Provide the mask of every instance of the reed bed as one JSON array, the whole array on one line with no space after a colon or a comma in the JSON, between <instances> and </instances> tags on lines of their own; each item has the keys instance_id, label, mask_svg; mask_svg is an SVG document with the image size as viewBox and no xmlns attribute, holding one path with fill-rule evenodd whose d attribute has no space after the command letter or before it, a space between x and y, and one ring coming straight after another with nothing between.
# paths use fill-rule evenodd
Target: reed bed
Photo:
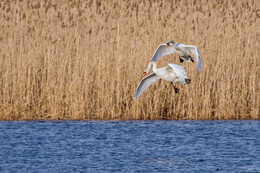
<instances>
[{"instance_id":1,"label":"reed bed","mask_svg":"<svg viewBox=\"0 0 260 173\"><path fill-rule=\"evenodd\" d=\"M260 1L256 0L243 1L229 0L225 1L189 0L172 1L168 0L131 0L109 1L92 0L88 1L72 1L66 0L56 1L28 0L14 1L2 0L0 4L0 120L135 120L174 119L260 119ZM167 81L160 81L154 84L143 93L137 101L133 100L134 93L151 58L158 45L172 39L180 43L196 45L200 51L202 62L202 72L198 72L196 63L183 63L192 83L188 85L179 85L180 93L176 95L172 86ZM170 55L161 59L158 63L158 67L162 67L170 63L179 63L178 55Z\"/></svg>"}]
</instances>

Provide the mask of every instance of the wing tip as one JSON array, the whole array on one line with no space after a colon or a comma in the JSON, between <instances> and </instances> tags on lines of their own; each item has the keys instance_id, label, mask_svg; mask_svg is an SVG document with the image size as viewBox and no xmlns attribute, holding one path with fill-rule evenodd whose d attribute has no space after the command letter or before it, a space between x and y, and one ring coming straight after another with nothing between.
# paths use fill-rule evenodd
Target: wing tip
<instances>
[{"instance_id":1,"label":"wing tip","mask_svg":"<svg viewBox=\"0 0 260 173\"><path fill-rule=\"evenodd\" d=\"M141 94L138 94L137 90L133 99L136 100L137 100L140 95Z\"/></svg>"},{"instance_id":2,"label":"wing tip","mask_svg":"<svg viewBox=\"0 0 260 173\"><path fill-rule=\"evenodd\" d=\"M200 63L198 65L198 69L201 73L202 70L202 67Z\"/></svg>"}]
</instances>

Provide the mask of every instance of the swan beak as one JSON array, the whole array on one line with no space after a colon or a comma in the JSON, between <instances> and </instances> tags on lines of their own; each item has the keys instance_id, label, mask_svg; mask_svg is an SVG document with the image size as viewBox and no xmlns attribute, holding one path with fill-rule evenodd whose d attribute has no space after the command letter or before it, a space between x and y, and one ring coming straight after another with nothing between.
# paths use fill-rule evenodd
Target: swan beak
<instances>
[{"instance_id":1,"label":"swan beak","mask_svg":"<svg viewBox=\"0 0 260 173\"><path fill-rule=\"evenodd\" d=\"M168 45L170 44L166 43L166 47L170 46Z\"/></svg>"},{"instance_id":2,"label":"swan beak","mask_svg":"<svg viewBox=\"0 0 260 173\"><path fill-rule=\"evenodd\" d=\"M147 74L145 71L143 74L143 76L144 78Z\"/></svg>"}]
</instances>

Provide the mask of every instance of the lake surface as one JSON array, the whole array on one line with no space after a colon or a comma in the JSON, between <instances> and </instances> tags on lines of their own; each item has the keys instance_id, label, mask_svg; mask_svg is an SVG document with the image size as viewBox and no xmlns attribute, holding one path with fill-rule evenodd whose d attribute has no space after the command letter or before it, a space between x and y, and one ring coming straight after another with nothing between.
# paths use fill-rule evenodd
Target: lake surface
<instances>
[{"instance_id":1,"label":"lake surface","mask_svg":"<svg viewBox=\"0 0 260 173\"><path fill-rule=\"evenodd\" d=\"M12 122L6 122L4 121L0 123L0 172L181 172L185 173L190 172L242 172L260 172L260 121L50 121Z\"/></svg>"}]
</instances>

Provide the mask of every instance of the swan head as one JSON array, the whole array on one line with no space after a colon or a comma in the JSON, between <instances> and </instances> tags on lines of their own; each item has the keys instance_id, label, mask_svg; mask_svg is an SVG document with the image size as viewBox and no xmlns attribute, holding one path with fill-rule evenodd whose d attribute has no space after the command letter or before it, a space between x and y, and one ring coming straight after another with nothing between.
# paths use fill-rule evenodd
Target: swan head
<instances>
[{"instance_id":1,"label":"swan head","mask_svg":"<svg viewBox=\"0 0 260 173\"><path fill-rule=\"evenodd\" d=\"M143 73L143 77L144 77L148 74L150 70L149 65L148 67Z\"/></svg>"},{"instance_id":2,"label":"swan head","mask_svg":"<svg viewBox=\"0 0 260 173\"><path fill-rule=\"evenodd\" d=\"M148 65L147 69L144 71L143 76L144 77L148 74L150 70L154 67L156 68L156 63L153 61L151 61Z\"/></svg>"},{"instance_id":3,"label":"swan head","mask_svg":"<svg viewBox=\"0 0 260 173\"><path fill-rule=\"evenodd\" d=\"M167 48L169 45L174 45L175 43L175 41L174 40L170 40L170 41L166 43Z\"/></svg>"}]
</instances>

